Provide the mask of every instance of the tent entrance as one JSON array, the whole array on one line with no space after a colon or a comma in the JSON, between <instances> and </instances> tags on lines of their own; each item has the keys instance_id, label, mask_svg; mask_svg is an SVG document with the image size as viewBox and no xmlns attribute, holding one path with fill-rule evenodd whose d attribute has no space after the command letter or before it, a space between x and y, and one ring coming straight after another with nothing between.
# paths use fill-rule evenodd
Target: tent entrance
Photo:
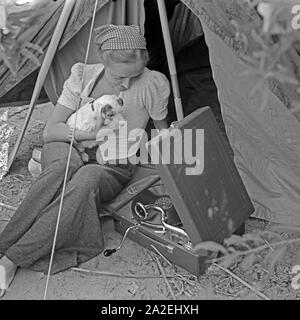
<instances>
[{"instance_id":1,"label":"tent entrance","mask_svg":"<svg viewBox=\"0 0 300 320\"><path fill-rule=\"evenodd\" d=\"M189 8L179 1L165 1L175 59L181 99L182 103L184 116L188 115L199 108L210 106L223 134L227 140L225 129L222 117L220 104L218 99L217 90L213 77L209 57L209 52L199 19L192 13ZM145 33L150 59L147 68L162 72L170 79L166 53L162 33L159 15L156 0L147 0L144 2L145 8ZM169 102L168 122L170 123L177 120L173 96L171 96Z\"/></svg>"}]
</instances>

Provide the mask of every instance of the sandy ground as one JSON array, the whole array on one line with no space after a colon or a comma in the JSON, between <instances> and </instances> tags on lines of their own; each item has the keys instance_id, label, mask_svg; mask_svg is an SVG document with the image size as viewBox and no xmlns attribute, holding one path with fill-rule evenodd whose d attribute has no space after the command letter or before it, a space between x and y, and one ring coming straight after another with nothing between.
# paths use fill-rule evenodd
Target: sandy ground
<instances>
[{"instance_id":1,"label":"sandy ground","mask_svg":"<svg viewBox=\"0 0 300 320\"><path fill-rule=\"evenodd\" d=\"M209 267L206 273L198 278L175 266L167 264L161 257L130 240L126 240L121 250L109 257L104 257L102 254L79 267L99 273L85 273L81 271L70 270L51 276L47 293L47 299L60 300L94 299L123 300L170 300L175 298L179 300L245 299L254 300L263 299L254 292L225 272L213 266ZM4 177L0 184L0 202L15 207L21 202L33 180L27 168L33 145L40 140L42 130L45 122L52 110L51 103L37 106L34 112L27 131L24 140L9 174ZM271 299L300 300L300 292L291 288L291 268L295 261L295 257L300 250L299 246L288 251L272 275L268 274L265 280L268 271L263 269L258 262L248 270L242 270L236 264L229 269L242 279ZM14 280L2 300L38 300L43 299L46 283L46 278L44 274L22 269L18 269ZM9 108L9 124L15 128L10 145L15 141L26 116L27 107ZM121 239L121 235L114 231L112 220L107 220L104 224L106 247L111 248L117 246ZM248 219L246 223L246 232L266 229L271 225L267 222L255 219ZM0 205L0 231L4 228L9 218L14 212ZM160 269L170 277L166 281Z\"/></svg>"},{"instance_id":2,"label":"sandy ground","mask_svg":"<svg viewBox=\"0 0 300 320\"><path fill-rule=\"evenodd\" d=\"M88 274L70 270L51 276L48 289L47 299L56 300L66 299L70 300L79 299L83 300L88 299L128 300L137 299L149 300L154 299L168 299L167 294L167 290L163 279L146 279L126 278L123 276L114 276L116 277ZM111 257L107 258L101 255L80 266L82 268L93 270L100 272L132 276L152 275L161 276L157 266L152 257L154 255L130 240L126 241L123 249ZM43 299L46 282L46 278L45 274L19 269L13 282L3 299L12 299L17 300L21 299L30 300ZM106 242L108 248L117 245L120 240L121 236L111 230L112 226L106 225ZM210 295L205 289L201 290L197 294L197 298L202 299L208 299ZM190 299L190 297L182 295L179 299ZM170 270L164 266L166 273L170 274Z\"/></svg>"}]
</instances>

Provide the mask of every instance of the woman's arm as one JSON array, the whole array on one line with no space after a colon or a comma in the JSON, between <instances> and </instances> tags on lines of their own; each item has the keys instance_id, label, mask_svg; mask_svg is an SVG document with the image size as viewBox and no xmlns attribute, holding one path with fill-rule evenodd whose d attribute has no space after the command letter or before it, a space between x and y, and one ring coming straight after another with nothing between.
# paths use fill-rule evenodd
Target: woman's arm
<instances>
[{"instance_id":1,"label":"woman's arm","mask_svg":"<svg viewBox=\"0 0 300 320\"><path fill-rule=\"evenodd\" d=\"M70 141L69 137L69 133L70 129L66 122L69 116L75 111L71 109L64 106L60 104L57 104L52 114L47 122L46 126L44 130L43 137L45 142L50 142L57 141L66 142ZM88 133L80 130L76 130L74 137L76 141L89 140L95 140L97 131L92 132Z\"/></svg>"}]
</instances>

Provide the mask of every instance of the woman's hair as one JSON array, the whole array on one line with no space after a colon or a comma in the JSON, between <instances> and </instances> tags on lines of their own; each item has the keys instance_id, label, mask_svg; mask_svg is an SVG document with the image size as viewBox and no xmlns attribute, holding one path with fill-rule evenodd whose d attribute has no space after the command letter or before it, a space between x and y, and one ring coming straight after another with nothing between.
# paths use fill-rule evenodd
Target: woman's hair
<instances>
[{"instance_id":1,"label":"woman's hair","mask_svg":"<svg viewBox=\"0 0 300 320\"><path fill-rule=\"evenodd\" d=\"M103 50L99 49L100 58L101 62L109 66L110 62L118 63L132 63L136 62L140 60L144 61L146 67L149 59L148 52L148 51L144 49L119 50Z\"/></svg>"}]
</instances>

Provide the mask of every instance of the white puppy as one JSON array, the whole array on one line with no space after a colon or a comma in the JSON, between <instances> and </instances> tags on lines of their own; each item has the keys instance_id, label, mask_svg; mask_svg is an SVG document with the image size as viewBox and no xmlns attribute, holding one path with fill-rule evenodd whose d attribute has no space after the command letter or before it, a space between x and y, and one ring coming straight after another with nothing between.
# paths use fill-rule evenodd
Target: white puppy
<instances>
[{"instance_id":1,"label":"white puppy","mask_svg":"<svg viewBox=\"0 0 300 320\"><path fill-rule=\"evenodd\" d=\"M91 132L98 128L98 130L105 128L109 130L113 130L118 128L124 123L124 119L121 113L123 105L123 100L115 95L103 95L103 96L86 104L70 116L67 121L67 125L71 128L76 129L87 132ZM82 142L77 145L77 149L80 153L81 157L84 162L89 162L89 155L85 152L85 148L91 148L91 144L86 142ZM76 112L77 114L77 120L76 117ZM76 121L76 127L75 124L75 119Z\"/></svg>"},{"instance_id":2,"label":"white puppy","mask_svg":"<svg viewBox=\"0 0 300 320\"><path fill-rule=\"evenodd\" d=\"M67 125L71 128L75 128L86 132L90 132L94 131L100 122L104 126L114 122L113 120L116 115L118 115L117 118L120 118L123 104L123 100L115 95L103 95L103 96L86 104L70 116L67 121ZM76 117L76 112L77 114L77 120ZM75 119L76 121L76 127L75 124Z\"/></svg>"}]
</instances>

